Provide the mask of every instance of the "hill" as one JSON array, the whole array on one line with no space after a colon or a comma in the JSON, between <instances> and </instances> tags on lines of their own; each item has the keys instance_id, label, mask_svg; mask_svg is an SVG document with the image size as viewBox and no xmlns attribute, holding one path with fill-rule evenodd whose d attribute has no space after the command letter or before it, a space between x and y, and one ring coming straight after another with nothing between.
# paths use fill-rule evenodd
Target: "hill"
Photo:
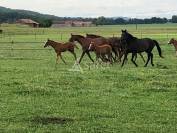
<instances>
[{"instance_id":1,"label":"hill","mask_svg":"<svg viewBox=\"0 0 177 133\"><path fill-rule=\"evenodd\" d=\"M45 26L47 22L48 23L51 23L51 21L55 21L63 19L59 17L53 15L43 14L37 12L25 10L12 9L3 7L0 6L0 23L5 23L5 22L9 23L13 23L17 20L23 18L29 18L34 20L40 23L42 25L40 26Z\"/></svg>"}]
</instances>

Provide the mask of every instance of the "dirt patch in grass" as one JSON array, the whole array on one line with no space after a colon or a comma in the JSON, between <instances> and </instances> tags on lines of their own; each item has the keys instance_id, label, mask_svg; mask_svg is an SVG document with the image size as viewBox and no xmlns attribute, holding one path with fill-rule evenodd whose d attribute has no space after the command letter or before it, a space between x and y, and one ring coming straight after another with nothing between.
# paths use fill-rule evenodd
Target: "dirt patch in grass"
<instances>
[{"instance_id":1,"label":"dirt patch in grass","mask_svg":"<svg viewBox=\"0 0 177 133\"><path fill-rule=\"evenodd\" d=\"M35 117L32 121L33 123L44 124L42 125L53 124L65 124L69 123L74 122L74 119L61 117Z\"/></svg>"}]
</instances>

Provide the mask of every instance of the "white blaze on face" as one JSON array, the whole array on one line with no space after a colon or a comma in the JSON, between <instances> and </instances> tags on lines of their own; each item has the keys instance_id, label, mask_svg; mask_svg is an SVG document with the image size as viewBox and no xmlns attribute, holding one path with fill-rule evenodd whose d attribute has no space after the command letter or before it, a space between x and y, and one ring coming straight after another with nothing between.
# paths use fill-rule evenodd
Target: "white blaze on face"
<instances>
[{"instance_id":1,"label":"white blaze on face","mask_svg":"<svg viewBox=\"0 0 177 133\"><path fill-rule=\"evenodd\" d=\"M88 50L91 50L91 48L93 44L91 43L89 46Z\"/></svg>"}]
</instances>

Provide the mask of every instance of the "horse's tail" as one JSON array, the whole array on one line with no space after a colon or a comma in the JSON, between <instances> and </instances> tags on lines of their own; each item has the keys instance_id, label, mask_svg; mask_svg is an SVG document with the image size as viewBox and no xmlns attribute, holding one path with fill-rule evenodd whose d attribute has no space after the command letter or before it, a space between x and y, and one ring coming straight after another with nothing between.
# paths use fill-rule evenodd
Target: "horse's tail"
<instances>
[{"instance_id":1,"label":"horse's tail","mask_svg":"<svg viewBox=\"0 0 177 133\"><path fill-rule=\"evenodd\" d=\"M155 40L152 41L154 42L156 46L160 57L163 58L165 57L162 56L162 52L158 42Z\"/></svg>"}]
</instances>

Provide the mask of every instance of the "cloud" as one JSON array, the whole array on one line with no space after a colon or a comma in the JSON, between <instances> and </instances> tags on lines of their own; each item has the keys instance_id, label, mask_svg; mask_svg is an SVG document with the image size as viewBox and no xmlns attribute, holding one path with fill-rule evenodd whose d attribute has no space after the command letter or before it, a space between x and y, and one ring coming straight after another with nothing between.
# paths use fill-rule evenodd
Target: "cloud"
<instances>
[{"instance_id":1,"label":"cloud","mask_svg":"<svg viewBox=\"0 0 177 133\"><path fill-rule=\"evenodd\" d=\"M37 11L42 13L46 13L55 15L60 16L68 16L74 17L72 16L78 17L76 16L87 17L92 17L105 16L109 17L114 16L138 17L144 18L145 17L159 16L162 17L171 17L171 15L176 14L177 14L176 6L177 4L177 0L126 0L128 1L120 0L68 0L62 0L64 1L58 0L32 0L28 1L22 0L1 0L0 3L1 6L4 6L17 9L23 9Z\"/></svg>"}]
</instances>

